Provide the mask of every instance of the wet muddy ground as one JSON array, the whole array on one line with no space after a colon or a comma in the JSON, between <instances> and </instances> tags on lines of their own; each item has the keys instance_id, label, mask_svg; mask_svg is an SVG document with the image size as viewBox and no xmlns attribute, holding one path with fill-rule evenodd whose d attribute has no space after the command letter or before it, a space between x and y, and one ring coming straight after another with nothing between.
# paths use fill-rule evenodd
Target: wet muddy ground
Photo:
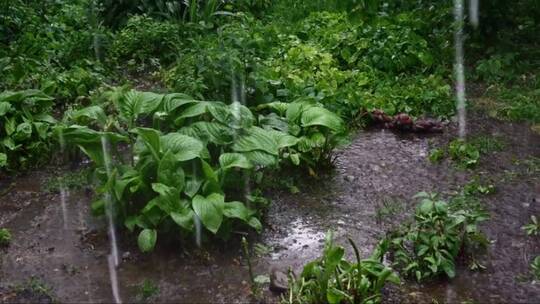
<instances>
[{"instance_id":1,"label":"wet muddy ground","mask_svg":"<svg viewBox=\"0 0 540 304\"><path fill-rule=\"evenodd\" d=\"M330 175L295 183L301 192L294 194L282 189L268 193L272 203L265 220L265 229L261 236L251 236L251 243L260 250L253 250L254 273L268 275L273 268L285 271L290 267L297 271L309 260L318 257L322 250L325 231L335 230L336 239L350 251L345 241L347 236L355 240L363 256L368 256L379 239L390 229L409 217L414 211L416 202L410 198L419 191L437 192L446 197L457 191L473 177L496 186L497 192L482 199L491 216L481 227L493 243L482 260L486 271L474 272L462 267L455 279L422 285L409 282L385 291L385 302L461 303L467 301L482 303L540 303L540 283L533 282L527 275L532 258L540 253L540 239L527 237L521 229L533 214L540 215L540 136L533 134L526 125L497 122L477 114L468 124L472 133L501 137L506 143L504 150L481 157L479 167L472 171L458 169L450 161L432 165L427 158L431 148L446 144L456 133L451 126L445 134L432 136L400 135L384 130L361 131L351 145L339 152L335 171ZM47 179L61 173L51 169L34 172L11 181L1 181L0 214L0 227L9 228L13 234L12 245L1 251L0 282L0 302L46 302L52 299L61 302L113 302L106 256L110 250L104 221L91 216L89 209L90 196L83 190L66 192L67 230L64 224L60 193L43 193L43 185ZM155 253L144 255L137 252L133 235L119 233L122 261L118 270L121 298L127 302L141 301L141 284L146 280L156 286L158 291L148 300L156 302L205 303L242 303L251 301L248 273L237 239L228 245L212 244L207 251L193 249L193 245L159 241ZM278 298L265 291L265 302L277 302Z\"/></svg>"}]
</instances>

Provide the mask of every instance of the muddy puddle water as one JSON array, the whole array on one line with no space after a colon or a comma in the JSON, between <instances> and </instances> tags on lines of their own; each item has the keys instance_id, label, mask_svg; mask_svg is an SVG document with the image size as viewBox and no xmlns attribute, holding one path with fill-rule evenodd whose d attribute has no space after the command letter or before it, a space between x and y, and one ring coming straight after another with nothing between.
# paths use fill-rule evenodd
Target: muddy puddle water
<instances>
[{"instance_id":1,"label":"muddy puddle water","mask_svg":"<svg viewBox=\"0 0 540 304\"><path fill-rule=\"evenodd\" d=\"M285 271L290 267L297 271L309 260L318 257L322 250L326 231L333 230L337 239L351 254L345 239L350 236L357 244L363 256L368 256L377 242L387 230L408 218L414 210L415 202L410 198L419 191L430 191L448 195L457 190L476 174L491 177L498 191L484 200L492 218L482 228L493 242L483 261L487 269L479 273L460 268L456 279L423 285L408 283L385 291L387 302L459 303L465 301L484 303L517 302L540 302L540 284L518 279L528 272L531 259L540 253L539 239L526 237L521 228L532 214L539 214L539 177L529 168L518 165L516 160L540 156L540 138L532 134L523 126L480 121L476 129L484 134L498 133L509 142L505 150L483 158L481 166L474 172L458 170L448 163L433 165L427 159L430 147L448 141L449 135L432 137L402 136L383 130L360 132L350 146L339 152L335 172L316 181L298 182L299 193L293 194L283 191L268 193L273 202L265 218L266 228L262 235L251 237L251 244L264 250L253 250L254 275L267 274L274 268ZM65 230L59 194L43 194L39 186L54 172L36 172L0 186L12 188L0 199L0 225L13 231L13 241L10 247L2 252L0 272L0 301L10 301L5 291L34 277L51 289L51 295L60 302L112 302L112 298L106 257L109 252L105 221L91 217L89 209L90 199L83 191L67 193L66 199L68 222ZM119 233L119 248L122 259L118 272L121 297L126 302L140 301L140 287L144 279L153 282L160 291L151 298L151 302L206 303L243 303L251 301L247 269L237 240L230 245L214 245L208 252L181 248L194 247L161 240L155 252L148 255L138 253L134 236ZM278 302L278 298L266 293L266 302Z\"/></svg>"}]
</instances>

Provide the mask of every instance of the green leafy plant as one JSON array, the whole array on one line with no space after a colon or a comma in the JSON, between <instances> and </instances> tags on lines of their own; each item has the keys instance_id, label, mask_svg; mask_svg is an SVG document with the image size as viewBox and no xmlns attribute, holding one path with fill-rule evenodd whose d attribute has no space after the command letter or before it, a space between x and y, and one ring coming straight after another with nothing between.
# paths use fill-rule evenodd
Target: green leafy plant
<instances>
[{"instance_id":1,"label":"green leafy plant","mask_svg":"<svg viewBox=\"0 0 540 304\"><path fill-rule=\"evenodd\" d=\"M465 255L477 246L483 246L485 239L478 229L477 224L486 219L485 213L479 211L460 209L454 210L446 202L437 199L437 195L421 192L414 197L422 199L414 216L414 222L408 226L392 233L390 237L390 250L393 256L394 263L403 275L414 278L419 281L442 275L452 278L455 276L457 258Z\"/></svg>"},{"instance_id":2,"label":"green leafy plant","mask_svg":"<svg viewBox=\"0 0 540 304\"><path fill-rule=\"evenodd\" d=\"M429 160L433 163L438 163L442 161L445 157L445 152L443 149L439 148L434 148L436 149L431 150L429 156L428 155Z\"/></svg>"},{"instance_id":3,"label":"green leafy plant","mask_svg":"<svg viewBox=\"0 0 540 304\"><path fill-rule=\"evenodd\" d=\"M0 231L0 246L5 247L3 246L7 246L11 243L12 237L12 236L9 230L5 228L1 228Z\"/></svg>"},{"instance_id":4,"label":"green leafy plant","mask_svg":"<svg viewBox=\"0 0 540 304\"><path fill-rule=\"evenodd\" d=\"M382 251L376 251L374 255L368 259L361 259L357 248L353 241L349 241L354 250L356 258L356 262L350 262L344 259L344 248L334 245L331 231L326 236L325 248L322 257L305 265L299 278L295 278L291 273L289 281L289 294L283 297L282 303L381 303L381 290L388 281L397 285L400 281L398 277L392 270L381 263Z\"/></svg>"},{"instance_id":5,"label":"green leafy plant","mask_svg":"<svg viewBox=\"0 0 540 304\"><path fill-rule=\"evenodd\" d=\"M478 164L480 157L480 151L473 145L462 140L457 139L450 142L448 149L449 156L454 160L457 161L459 166L466 168L474 168Z\"/></svg>"},{"instance_id":6,"label":"green leafy plant","mask_svg":"<svg viewBox=\"0 0 540 304\"><path fill-rule=\"evenodd\" d=\"M181 230L183 234L194 233L194 226L198 219L209 232L225 238L235 222L242 222L257 230L261 229L258 209L264 207L256 197L239 197L247 203L236 201L226 202L227 189L237 189L243 186L245 177L270 167L276 168L282 159L286 159L297 165L303 160L314 167L328 156L335 145L337 133L344 131L341 119L331 112L319 106L299 103L292 104L284 117L270 119L259 116L260 127L250 109L236 102L228 105L220 102L197 101L184 94L159 94L118 88L104 94L99 100L106 105L109 113L104 112L103 107L92 106L67 113L65 120L76 123L59 127L57 132L66 142L79 147L96 165L95 175L100 186L98 191L113 200L116 214L129 230L139 230L138 245L143 252L151 251L156 243L159 231ZM103 214L107 200L102 198L93 204L94 212ZM145 121L155 128L142 127ZM124 154L126 144L131 155Z\"/></svg>"},{"instance_id":7,"label":"green leafy plant","mask_svg":"<svg viewBox=\"0 0 540 304\"><path fill-rule=\"evenodd\" d=\"M51 144L52 138L52 128L57 121L49 114L52 108L53 103L53 99L40 91L34 90L26 90L17 92L7 91L0 93L0 117L3 127L0 131L0 168L27 168L33 164L42 161Z\"/></svg>"},{"instance_id":8,"label":"green leafy plant","mask_svg":"<svg viewBox=\"0 0 540 304\"><path fill-rule=\"evenodd\" d=\"M520 229L524 230L529 236L537 236L540 230L540 224L538 221L537 217L534 215L533 214L530 218L530 220L531 220L529 224L525 225Z\"/></svg>"},{"instance_id":9,"label":"green leafy plant","mask_svg":"<svg viewBox=\"0 0 540 304\"><path fill-rule=\"evenodd\" d=\"M344 123L340 117L332 112L326 109L320 104L308 99L301 99L291 103L287 103L275 102L261 105L257 109L269 109L278 115L268 115L263 121L263 127L268 128L274 128L284 131L297 138L295 145L292 145L285 157L289 159L293 164L298 165L302 161L306 163L312 171L316 170L315 165L327 164L331 163L332 151L339 146L347 143L347 134Z\"/></svg>"}]
</instances>

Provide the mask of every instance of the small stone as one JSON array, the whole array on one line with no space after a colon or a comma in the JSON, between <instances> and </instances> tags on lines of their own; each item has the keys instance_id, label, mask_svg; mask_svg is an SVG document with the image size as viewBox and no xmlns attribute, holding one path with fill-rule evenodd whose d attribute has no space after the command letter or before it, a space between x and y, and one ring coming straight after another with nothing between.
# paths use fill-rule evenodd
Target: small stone
<instances>
[{"instance_id":1,"label":"small stone","mask_svg":"<svg viewBox=\"0 0 540 304\"><path fill-rule=\"evenodd\" d=\"M271 271L270 280L270 284L269 288L272 292L279 293L283 293L287 291L288 289L288 278L286 274L280 271L274 269L274 270Z\"/></svg>"},{"instance_id":2,"label":"small stone","mask_svg":"<svg viewBox=\"0 0 540 304\"><path fill-rule=\"evenodd\" d=\"M128 251L124 252L122 255L122 259L127 260L131 257L131 253Z\"/></svg>"},{"instance_id":3,"label":"small stone","mask_svg":"<svg viewBox=\"0 0 540 304\"><path fill-rule=\"evenodd\" d=\"M347 181L352 182L355 180L355 177L351 175L347 175L345 178Z\"/></svg>"}]
</instances>

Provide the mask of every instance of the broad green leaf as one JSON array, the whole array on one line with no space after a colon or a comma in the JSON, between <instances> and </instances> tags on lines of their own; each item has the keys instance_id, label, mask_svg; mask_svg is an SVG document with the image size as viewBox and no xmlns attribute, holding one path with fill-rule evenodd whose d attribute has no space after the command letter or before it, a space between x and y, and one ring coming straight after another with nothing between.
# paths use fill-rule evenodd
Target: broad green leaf
<instances>
[{"instance_id":1,"label":"broad green leaf","mask_svg":"<svg viewBox=\"0 0 540 304\"><path fill-rule=\"evenodd\" d=\"M196 195L193 199L192 204L194 211L201 220L202 224L210 231L215 234L218 231L223 219L223 209L224 199L223 195L217 194L212 194L207 197L204 197L200 195Z\"/></svg>"},{"instance_id":2,"label":"broad green leaf","mask_svg":"<svg viewBox=\"0 0 540 304\"><path fill-rule=\"evenodd\" d=\"M200 140L178 133L169 133L161 137L161 144L163 152L170 150L175 156L178 161L185 161L200 157L202 152L204 148L203 144Z\"/></svg>"},{"instance_id":3,"label":"broad green leaf","mask_svg":"<svg viewBox=\"0 0 540 304\"><path fill-rule=\"evenodd\" d=\"M11 104L7 102L0 102L0 116L3 116L11 110Z\"/></svg>"},{"instance_id":4,"label":"broad green leaf","mask_svg":"<svg viewBox=\"0 0 540 304\"><path fill-rule=\"evenodd\" d=\"M176 190L181 191L183 190L185 182L185 176L184 171L181 166L179 162L170 150L162 157L159 163L158 170L158 182L174 187Z\"/></svg>"},{"instance_id":5,"label":"broad green leaf","mask_svg":"<svg viewBox=\"0 0 540 304\"><path fill-rule=\"evenodd\" d=\"M32 131L32 125L28 122L23 122L17 126L16 130L13 136L14 139L18 141L22 141L27 139L31 137Z\"/></svg>"},{"instance_id":6,"label":"broad green leaf","mask_svg":"<svg viewBox=\"0 0 540 304\"><path fill-rule=\"evenodd\" d=\"M131 131L139 135L140 138L144 144L150 151L155 160L158 161L160 160L160 147L161 149L160 140L160 134L157 130L150 128L136 128Z\"/></svg>"},{"instance_id":7,"label":"broad green leaf","mask_svg":"<svg viewBox=\"0 0 540 304\"><path fill-rule=\"evenodd\" d=\"M268 130L270 136L274 138L274 139L277 143L280 149L293 146L297 144L299 140L299 139L293 136L286 133L275 130Z\"/></svg>"},{"instance_id":8,"label":"broad green leaf","mask_svg":"<svg viewBox=\"0 0 540 304\"><path fill-rule=\"evenodd\" d=\"M49 125L45 123L41 122L34 122L33 125L37 132L40 138L44 140L48 137Z\"/></svg>"},{"instance_id":9,"label":"broad green leaf","mask_svg":"<svg viewBox=\"0 0 540 304\"><path fill-rule=\"evenodd\" d=\"M248 225L255 229L257 232L261 232L262 228L262 225L258 218L254 216L252 216L248 221Z\"/></svg>"},{"instance_id":10,"label":"broad green leaf","mask_svg":"<svg viewBox=\"0 0 540 304\"><path fill-rule=\"evenodd\" d=\"M3 167L5 167L7 164L7 155L4 153L0 153L0 168Z\"/></svg>"},{"instance_id":11,"label":"broad green leaf","mask_svg":"<svg viewBox=\"0 0 540 304\"><path fill-rule=\"evenodd\" d=\"M171 212L170 215L174 222L181 227L189 231L192 231L194 226L194 217L193 219L194 214L193 210L189 209L184 209L181 213L177 212Z\"/></svg>"},{"instance_id":12,"label":"broad green leaf","mask_svg":"<svg viewBox=\"0 0 540 304\"><path fill-rule=\"evenodd\" d=\"M233 130L222 124L217 122L212 122L200 121L192 124L179 130L179 134L180 133L199 139L204 142L210 142L219 145L226 145L232 143L233 139Z\"/></svg>"},{"instance_id":13,"label":"broad green leaf","mask_svg":"<svg viewBox=\"0 0 540 304\"><path fill-rule=\"evenodd\" d=\"M164 96L163 101L162 108L165 113L171 113L180 107L187 104L192 104L197 103L200 101L194 99L188 95L180 93L171 93L173 94L168 94Z\"/></svg>"},{"instance_id":14,"label":"broad green leaf","mask_svg":"<svg viewBox=\"0 0 540 304\"><path fill-rule=\"evenodd\" d=\"M239 137L233 146L233 149L238 152L263 151L276 156L279 154L279 147L277 142L268 130L265 130L258 127L253 127L248 129L245 135Z\"/></svg>"},{"instance_id":15,"label":"broad green leaf","mask_svg":"<svg viewBox=\"0 0 540 304\"><path fill-rule=\"evenodd\" d=\"M16 121L14 117L11 117L5 121L5 130L7 135L11 135L16 131L16 127L17 127Z\"/></svg>"},{"instance_id":16,"label":"broad green leaf","mask_svg":"<svg viewBox=\"0 0 540 304\"><path fill-rule=\"evenodd\" d=\"M163 95L150 92L140 92L132 90L123 95L118 99L113 101L117 107L120 113L120 116L124 119L130 124L135 120L141 115L146 115L151 113L159 107L163 99Z\"/></svg>"},{"instance_id":17,"label":"broad green leaf","mask_svg":"<svg viewBox=\"0 0 540 304\"><path fill-rule=\"evenodd\" d=\"M157 238L157 231L153 229L144 229L139 233L138 240L138 245L140 250L145 253L153 250L155 246Z\"/></svg>"},{"instance_id":18,"label":"broad green leaf","mask_svg":"<svg viewBox=\"0 0 540 304\"><path fill-rule=\"evenodd\" d=\"M319 107L312 107L307 109L302 113L301 122L303 127L316 126L323 126L328 128L334 131L340 131L344 129L344 124L342 120L339 116L332 112L323 108Z\"/></svg>"},{"instance_id":19,"label":"broad green leaf","mask_svg":"<svg viewBox=\"0 0 540 304\"><path fill-rule=\"evenodd\" d=\"M278 157L267 153L262 151L249 151L251 152L247 152L243 153L249 161L250 161L254 164L264 167L275 166L278 162Z\"/></svg>"},{"instance_id":20,"label":"broad green leaf","mask_svg":"<svg viewBox=\"0 0 540 304\"><path fill-rule=\"evenodd\" d=\"M107 122L107 117L105 113L102 108L103 107L97 106L90 106L85 108L84 108L74 112L70 115L71 117L76 123L85 125L91 122L96 122L100 126L104 126Z\"/></svg>"},{"instance_id":21,"label":"broad green leaf","mask_svg":"<svg viewBox=\"0 0 540 304\"><path fill-rule=\"evenodd\" d=\"M178 125L181 120L187 118L194 117L207 113L208 109L208 107L210 103L206 101L198 101L198 102L190 106L183 111L181 113L175 120L175 124Z\"/></svg>"},{"instance_id":22,"label":"broad green leaf","mask_svg":"<svg viewBox=\"0 0 540 304\"><path fill-rule=\"evenodd\" d=\"M223 212L224 216L228 217L229 218L235 218L240 219L247 222L251 213L249 211L243 203L239 202L228 202L224 204Z\"/></svg>"},{"instance_id":23,"label":"broad green leaf","mask_svg":"<svg viewBox=\"0 0 540 304\"><path fill-rule=\"evenodd\" d=\"M221 168L225 170L228 169L236 167L236 168L249 169L253 167L252 163L245 157L245 155L238 153L225 153L221 155L220 154L219 161Z\"/></svg>"},{"instance_id":24,"label":"broad green leaf","mask_svg":"<svg viewBox=\"0 0 540 304\"><path fill-rule=\"evenodd\" d=\"M40 113L33 116L33 118L34 121L46 122L50 124L56 124L57 122L57 120L53 117L50 115L46 113Z\"/></svg>"}]
</instances>

